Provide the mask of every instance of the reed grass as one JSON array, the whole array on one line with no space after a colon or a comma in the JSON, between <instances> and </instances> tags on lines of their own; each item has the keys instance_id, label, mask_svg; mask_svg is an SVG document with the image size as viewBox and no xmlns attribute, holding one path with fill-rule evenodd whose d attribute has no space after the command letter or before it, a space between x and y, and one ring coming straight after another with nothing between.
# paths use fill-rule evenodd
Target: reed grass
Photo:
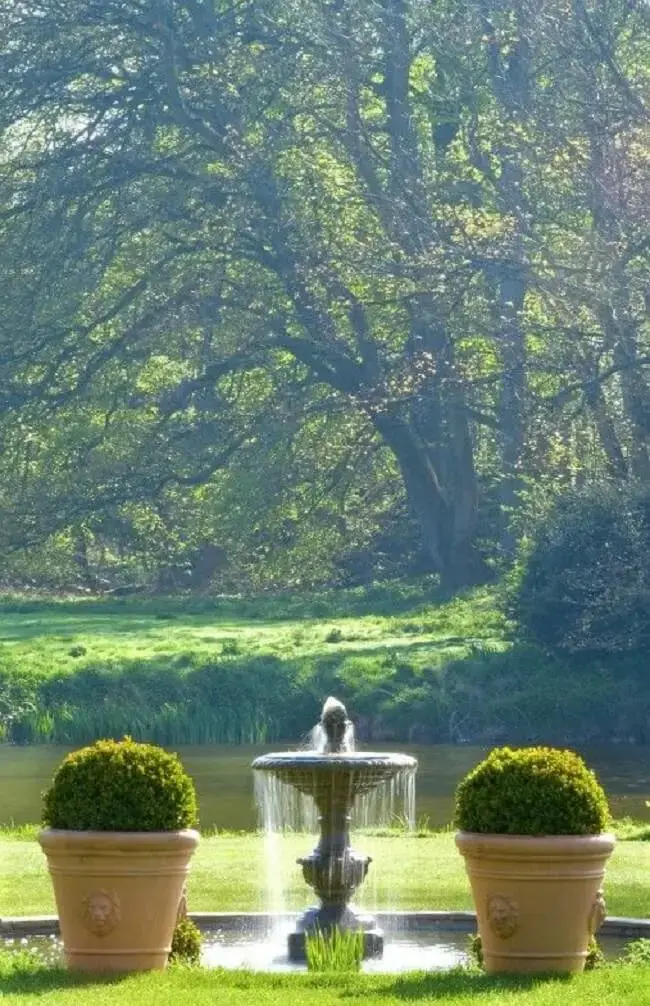
<instances>
[{"instance_id":1,"label":"reed grass","mask_svg":"<svg viewBox=\"0 0 650 1006\"><path fill-rule=\"evenodd\" d=\"M405 738L413 720L403 701L404 688L411 689L432 729L446 730L444 705L438 702L444 668L482 641L492 649L505 647L505 620L486 590L440 606L434 588L425 581L418 585L397 585L301 597L245 599L132 599L128 602L0 598L0 741L78 745L100 737L130 736L167 745L268 743L294 736L296 723L310 724L326 693L342 690L358 715L385 716Z\"/></svg>"},{"instance_id":2,"label":"reed grass","mask_svg":"<svg viewBox=\"0 0 650 1006\"><path fill-rule=\"evenodd\" d=\"M306 935L305 947L308 970L318 972L354 972L360 970L364 951L364 937L361 931L344 930L334 926L332 930L324 933L318 930Z\"/></svg>"}]
</instances>

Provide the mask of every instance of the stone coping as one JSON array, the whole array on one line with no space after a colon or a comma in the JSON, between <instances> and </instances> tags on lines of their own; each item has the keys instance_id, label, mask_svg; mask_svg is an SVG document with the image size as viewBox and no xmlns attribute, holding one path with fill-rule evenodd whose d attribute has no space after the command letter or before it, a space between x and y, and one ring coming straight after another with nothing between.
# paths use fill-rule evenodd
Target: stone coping
<instances>
[{"instance_id":1,"label":"stone coping","mask_svg":"<svg viewBox=\"0 0 650 1006\"><path fill-rule=\"evenodd\" d=\"M388 934L402 932L442 929L469 932L476 931L476 915L471 911L378 911L373 913L382 929ZM271 923L279 919L289 922L299 917L301 913L289 913L281 915L265 912L238 913L234 912L189 912L190 917L202 930L231 929L258 932L271 928ZM34 936L59 936L58 916L21 916L0 919L0 939L19 939ZM607 917L599 931L599 935L633 939L645 937L650 939L650 919L626 917Z\"/></svg>"}]
</instances>

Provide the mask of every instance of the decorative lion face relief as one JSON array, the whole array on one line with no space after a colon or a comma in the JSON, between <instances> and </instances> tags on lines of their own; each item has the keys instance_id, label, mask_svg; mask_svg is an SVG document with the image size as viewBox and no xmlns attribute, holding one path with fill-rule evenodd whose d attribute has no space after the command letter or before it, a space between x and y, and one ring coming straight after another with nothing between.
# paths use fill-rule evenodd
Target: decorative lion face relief
<instances>
[{"instance_id":1,"label":"decorative lion face relief","mask_svg":"<svg viewBox=\"0 0 650 1006\"><path fill-rule=\"evenodd\" d=\"M103 890L90 892L83 901L83 915L84 923L90 932L97 936L102 937L113 931L120 921L121 917L121 908L119 899L116 893Z\"/></svg>"},{"instance_id":2,"label":"decorative lion face relief","mask_svg":"<svg viewBox=\"0 0 650 1006\"><path fill-rule=\"evenodd\" d=\"M511 937L517 931L519 916L519 907L515 899L496 894L490 896L488 900L488 920L490 927L495 934L503 939Z\"/></svg>"}]
</instances>

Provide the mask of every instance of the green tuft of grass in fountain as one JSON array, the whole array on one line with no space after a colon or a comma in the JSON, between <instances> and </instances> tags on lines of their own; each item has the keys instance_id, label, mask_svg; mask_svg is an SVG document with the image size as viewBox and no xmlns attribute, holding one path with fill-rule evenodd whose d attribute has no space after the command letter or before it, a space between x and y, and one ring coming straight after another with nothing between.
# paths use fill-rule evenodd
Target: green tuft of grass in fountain
<instances>
[{"instance_id":1,"label":"green tuft of grass in fountain","mask_svg":"<svg viewBox=\"0 0 650 1006\"><path fill-rule=\"evenodd\" d=\"M324 933L320 931L306 934L305 948L308 970L316 972L355 972L360 970L363 957L364 944L362 931L345 930L335 927L329 932Z\"/></svg>"}]
</instances>

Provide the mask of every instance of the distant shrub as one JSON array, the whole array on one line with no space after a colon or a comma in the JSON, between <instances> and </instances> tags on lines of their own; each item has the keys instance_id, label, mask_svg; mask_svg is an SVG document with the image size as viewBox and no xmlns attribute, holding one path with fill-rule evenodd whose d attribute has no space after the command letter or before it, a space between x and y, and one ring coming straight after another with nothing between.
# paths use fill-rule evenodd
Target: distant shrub
<instances>
[{"instance_id":1,"label":"distant shrub","mask_svg":"<svg viewBox=\"0 0 650 1006\"><path fill-rule=\"evenodd\" d=\"M460 782L456 794L456 825L460 830L478 833L546 836L557 835L586 835L602 833L610 820L606 796L595 775L578 755L572 752L543 747L515 749L505 747L495 749Z\"/></svg>"},{"instance_id":2,"label":"distant shrub","mask_svg":"<svg viewBox=\"0 0 650 1006\"><path fill-rule=\"evenodd\" d=\"M153 745L137 743L127 737L123 741L103 740L71 753L62 761L44 798L43 823L54 829L138 832L171 831L192 827L197 821L197 805L194 785L177 756Z\"/></svg>"},{"instance_id":3,"label":"distant shrub","mask_svg":"<svg viewBox=\"0 0 650 1006\"><path fill-rule=\"evenodd\" d=\"M599 486L562 498L535 536L511 596L513 614L525 635L545 648L572 653L585 652L621 653L646 649L650 640L650 487Z\"/></svg>"}]
</instances>

